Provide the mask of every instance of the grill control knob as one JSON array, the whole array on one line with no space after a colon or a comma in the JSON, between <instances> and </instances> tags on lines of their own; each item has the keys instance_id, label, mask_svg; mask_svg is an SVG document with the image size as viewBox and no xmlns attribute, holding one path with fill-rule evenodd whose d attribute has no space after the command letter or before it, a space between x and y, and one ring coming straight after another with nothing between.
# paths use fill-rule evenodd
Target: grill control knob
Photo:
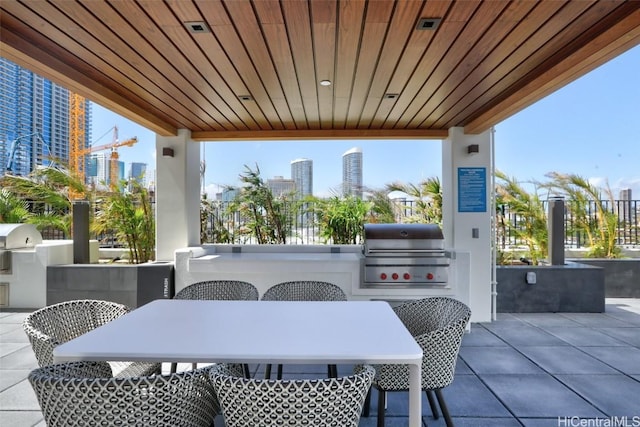
<instances>
[{"instance_id":1,"label":"grill control knob","mask_svg":"<svg viewBox=\"0 0 640 427\"><path fill-rule=\"evenodd\" d=\"M409 280L411 277L412 276L408 273L404 273L403 277L405 281L406 280Z\"/></svg>"},{"instance_id":2,"label":"grill control knob","mask_svg":"<svg viewBox=\"0 0 640 427\"><path fill-rule=\"evenodd\" d=\"M392 279L395 280L397 280L399 276L398 275L397 273L393 273L392 275Z\"/></svg>"},{"instance_id":3,"label":"grill control knob","mask_svg":"<svg viewBox=\"0 0 640 427\"><path fill-rule=\"evenodd\" d=\"M380 275L380 279L385 280L387 279L387 274L385 273L381 273Z\"/></svg>"},{"instance_id":4,"label":"grill control knob","mask_svg":"<svg viewBox=\"0 0 640 427\"><path fill-rule=\"evenodd\" d=\"M428 273L426 276L426 277L428 280L432 280L434 279L434 275L432 273Z\"/></svg>"}]
</instances>

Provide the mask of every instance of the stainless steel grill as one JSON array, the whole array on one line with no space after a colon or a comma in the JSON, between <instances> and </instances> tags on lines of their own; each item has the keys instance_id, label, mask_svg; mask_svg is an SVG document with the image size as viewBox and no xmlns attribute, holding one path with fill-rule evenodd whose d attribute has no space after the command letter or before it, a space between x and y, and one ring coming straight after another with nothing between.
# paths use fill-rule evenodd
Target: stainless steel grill
<instances>
[{"instance_id":1,"label":"stainless steel grill","mask_svg":"<svg viewBox=\"0 0 640 427\"><path fill-rule=\"evenodd\" d=\"M23 248L32 247L38 244L42 243L42 237L39 231L31 224L0 224L0 274L10 274L12 269L11 250Z\"/></svg>"},{"instance_id":2,"label":"stainless steel grill","mask_svg":"<svg viewBox=\"0 0 640 427\"><path fill-rule=\"evenodd\" d=\"M448 287L449 280L450 258L444 248L444 237L441 228L434 224L366 224L364 228L365 243L364 248L363 287L395 288L406 287Z\"/></svg>"}]
</instances>

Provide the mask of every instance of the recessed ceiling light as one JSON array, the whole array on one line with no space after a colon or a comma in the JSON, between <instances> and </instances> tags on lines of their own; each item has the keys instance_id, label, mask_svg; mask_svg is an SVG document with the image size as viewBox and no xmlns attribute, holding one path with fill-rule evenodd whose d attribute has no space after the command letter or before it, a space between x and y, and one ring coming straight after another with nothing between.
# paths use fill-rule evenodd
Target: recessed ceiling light
<instances>
[{"instance_id":1,"label":"recessed ceiling light","mask_svg":"<svg viewBox=\"0 0 640 427\"><path fill-rule=\"evenodd\" d=\"M329 80L322 80L318 83L322 86L329 86L333 83Z\"/></svg>"},{"instance_id":2,"label":"recessed ceiling light","mask_svg":"<svg viewBox=\"0 0 640 427\"><path fill-rule=\"evenodd\" d=\"M251 95L241 95L237 97L242 101L253 101L253 99Z\"/></svg>"},{"instance_id":3,"label":"recessed ceiling light","mask_svg":"<svg viewBox=\"0 0 640 427\"><path fill-rule=\"evenodd\" d=\"M185 22L184 24L188 30L192 33L206 33L210 32L209 28L205 22L201 21L193 21L189 22Z\"/></svg>"},{"instance_id":4,"label":"recessed ceiling light","mask_svg":"<svg viewBox=\"0 0 640 427\"><path fill-rule=\"evenodd\" d=\"M421 18L418 22L416 29L419 30L432 30L430 31L436 30L439 25L441 21L441 18Z\"/></svg>"},{"instance_id":5,"label":"recessed ceiling light","mask_svg":"<svg viewBox=\"0 0 640 427\"><path fill-rule=\"evenodd\" d=\"M394 93L386 93L384 96L385 99L396 99L399 95L400 94Z\"/></svg>"}]
</instances>

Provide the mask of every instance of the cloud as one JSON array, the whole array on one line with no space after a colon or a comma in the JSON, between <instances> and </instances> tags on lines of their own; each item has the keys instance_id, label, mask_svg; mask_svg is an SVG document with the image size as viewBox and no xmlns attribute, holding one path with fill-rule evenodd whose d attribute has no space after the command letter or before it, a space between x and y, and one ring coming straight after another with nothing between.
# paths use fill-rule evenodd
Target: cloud
<instances>
[{"instance_id":1,"label":"cloud","mask_svg":"<svg viewBox=\"0 0 640 427\"><path fill-rule=\"evenodd\" d=\"M213 183L205 185L204 191L206 195L207 193L207 198L210 200L215 200L216 198L216 194L222 192L222 186L215 184L214 185Z\"/></svg>"},{"instance_id":2,"label":"cloud","mask_svg":"<svg viewBox=\"0 0 640 427\"><path fill-rule=\"evenodd\" d=\"M634 178L625 178L617 180L616 182L611 184L611 187L614 192L614 196L617 197L620 190L625 189L632 189L632 199L636 199L640 198L640 177L636 177Z\"/></svg>"},{"instance_id":3,"label":"cloud","mask_svg":"<svg viewBox=\"0 0 640 427\"><path fill-rule=\"evenodd\" d=\"M640 195L640 177L628 178L624 178L618 179L614 181L608 181L608 179L603 177L592 177L588 179L589 183L599 188L604 189L607 187L607 183L611 190L614 198L618 198L621 190L626 189L632 189L632 198L637 199Z\"/></svg>"}]
</instances>

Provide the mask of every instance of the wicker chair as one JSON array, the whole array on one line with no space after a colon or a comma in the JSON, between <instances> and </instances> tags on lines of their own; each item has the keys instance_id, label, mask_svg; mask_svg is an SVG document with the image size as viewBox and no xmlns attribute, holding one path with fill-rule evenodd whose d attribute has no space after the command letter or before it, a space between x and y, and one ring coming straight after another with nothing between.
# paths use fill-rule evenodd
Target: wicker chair
<instances>
[{"instance_id":1,"label":"wicker chair","mask_svg":"<svg viewBox=\"0 0 640 427\"><path fill-rule=\"evenodd\" d=\"M124 305L108 301L86 299L69 301L50 305L35 311L26 317L23 323L23 328L29 339L40 367L54 364L53 351L55 347L107 323L129 312L130 308ZM128 362L109 362L116 376L127 377L160 373L162 364L156 363Z\"/></svg>"},{"instance_id":2,"label":"wicker chair","mask_svg":"<svg viewBox=\"0 0 640 427\"><path fill-rule=\"evenodd\" d=\"M277 284L269 288L264 294L262 298L263 301L347 301L346 295L340 287L332 283L317 281L291 281Z\"/></svg>"},{"instance_id":3,"label":"wicker chair","mask_svg":"<svg viewBox=\"0 0 640 427\"><path fill-rule=\"evenodd\" d=\"M210 378L218 399L226 427L267 426L326 426L357 427L359 422L364 401L370 387L374 374L374 369L367 365L361 365L354 375L340 378L303 380L262 380L241 378L229 372L224 363L216 366L210 371Z\"/></svg>"},{"instance_id":4,"label":"wicker chair","mask_svg":"<svg viewBox=\"0 0 640 427\"><path fill-rule=\"evenodd\" d=\"M217 280L213 281L205 281L192 284L177 292L173 299L202 300L259 300L259 294L257 288L253 285L247 282L231 280Z\"/></svg>"},{"instance_id":5,"label":"wicker chair","mask_svg":"<svg viewBox=\"0 0 640 427\"><path fill-rule=\"evenodd\" d=\"M250 283L242 281L230 280L215 280L213 281L206 281L194 283L184 288L175 294L173 299L194 300L259 300L259 293L256 287ZM170 372L176 372L177 368L177 363L171 363ZM247 365L244 365L245 375L249 377L249 369ZM192 368L197 369L197 363L192 363Z\"/></svg>"},{"instance_id":6,"label":"wicker chair","mask_svg":"<svg viewBox=\"0 0 640 427\"><path fill-rule=\"evenodd\" d=\"M452 427L453 424L440 389L449 386L453 380L458 355L463 335L471 315L471 310L463 303L450 297L431 297L405 303L393 309L423 350L421 387L426 393L434 418L439 419L437 406L432 394L434 391L448 427ZM377 423L378 427L384 427L385 395L387 391L401 391L409 389L409 368L405 365L375 365L376 374L372 385L378 390L378 414ZM364 416L369 416L369 395L365 404Z\"/></svg>"},{"instance_id":7,"label":"wicker chair","mask_svg":"<svg viewBox=\"0 0 640 427\"><path fill-rule=\"evenodd\" d=\"M340 287L331 283L319 281L291 281L277 284L269 288L264 294L262 298L263 301L347 301L346 295ZM329 377L337 377L337 369L335 365L329 365L328 370ZM265 371L265 378L270 378L271 374L271 365L267 365ZM277 370L277 379L282 379L282 365L278 365Z\"/></svg>"},{"instance_id":8,"label":"wicker chair","mask_svg":"<svg viewBox=\"0 0 640 427\"><path fill-rule=\"evenodd\" d=\"M208 427L213 425L214 418L219 411L219 407L209 379L209 371L211 367L166 375L159 375L124 378L113 378L108 364L104 362L71 362L38 368L32 371L28 377L40 405L47 426L112 426L116 425L170 427Z\"/></svg>"}]
</instances>

